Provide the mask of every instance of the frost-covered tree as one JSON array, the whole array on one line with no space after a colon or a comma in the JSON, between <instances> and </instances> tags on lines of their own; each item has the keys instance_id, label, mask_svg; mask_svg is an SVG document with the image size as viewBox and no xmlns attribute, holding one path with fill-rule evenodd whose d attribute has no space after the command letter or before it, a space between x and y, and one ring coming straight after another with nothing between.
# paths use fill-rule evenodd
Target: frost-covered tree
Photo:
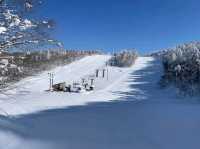
<instances>
[{"instance_id":1,"label":"frost-covered tree","mask_svg":"<svg viewBox=\"0 0 200 149\"><path fill-rule=\"evenodd\" d=\"M180 45L174 48L166 50L165 51L162 55L162 59L164 68L164 74L161 82L164 85L173 83L174 84L183 91L189 92L193 94L193 93L197 92L200 93L200 42L193 42L181 45Z\"/></svg>"},{"instance_id":2,"label":"frost-covered tree","mask_svg":"<svg viewBox=\"0 0 200 149\"><path fill-rule=\"evenodd\" d=\"M116 53L112 56L108 63L110 63L108 64L112 66L123 67L129 67L133 65L138 56L137 52L134 50L123 50L122 52Z\"/></svg>"},{"instance_id":3,"label":"frost-covered tree","mask_svg":"<svg viewBox=\"0 0 200 149\"><path fill-rule=\"evenodd\" d=\"M0 0L0 50L6 50L21 47L31 47L35 46L44 45L55 44L60 46L61 44L58 42L50 38L48 31L49 30L54 26L54 22L51 20L39 20L33 17L32 13L35 7L40 7L38 6L42 4L42 0Z\"/></svg>"}]
</instances>

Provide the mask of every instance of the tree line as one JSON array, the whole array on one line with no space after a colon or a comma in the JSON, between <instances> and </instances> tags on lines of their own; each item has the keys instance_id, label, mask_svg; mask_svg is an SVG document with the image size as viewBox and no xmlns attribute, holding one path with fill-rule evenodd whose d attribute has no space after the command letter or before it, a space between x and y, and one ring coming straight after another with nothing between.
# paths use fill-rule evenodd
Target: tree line
<instances>
[{"instance_id":1,"label":"tree line","mask_svg":"<svg viewBox=\"0 0 200 149\"><path fill-rule=\"evenodd\" d=\"M22 52L2 52L0 55L0 83L3 85L9 83L18 81L23 78L29 76L35 75L43 71L52 69L58 66L60 66L68 64L85 56L96 54L100 54L100 52L99 51L91 50L86 51L66 50L40 50L42 51Z\"/></svg>"},{"instance_id":2,"label":"tree line","mask_svg":"<svg viewBox=\"0 0 200 149\"><path fill-rule=\"evenodd\" d=\"M124 67L128 67L132 66L135 62L136 58L137 60L138 55L136 51L137 50L124 50L118 53L114 53L111 58L108 62L109 65L111 66Z\"/></svg>"},{"instance_id":3,"label":"tree line","mask_svg":"<svg viewBox=\"0 0 200 149\"><path fill-rule=\"evenodd\" d=\"M193 95L195 94L199 94L200 88L200 42L192 42L184 44L177 46L177 47L165 50L162 52L158 52L160 53L155 55L161 58L164 70L164 73L161 80L161 85L165 87L173 84L174 85L183 93L185 94L189 94Z\"/></svg>"}]
</instances>

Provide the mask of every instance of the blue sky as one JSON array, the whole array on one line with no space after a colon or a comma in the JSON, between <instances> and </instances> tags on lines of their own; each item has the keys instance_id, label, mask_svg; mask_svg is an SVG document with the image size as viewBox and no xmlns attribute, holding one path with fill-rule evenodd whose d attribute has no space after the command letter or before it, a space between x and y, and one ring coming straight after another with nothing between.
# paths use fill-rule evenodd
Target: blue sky
<instances>
[{"instance_id":1,"label":"blue sky","mask_svg":"<svg viewBox=\"0 0 200 149\"><path fill-rule=\"evenodd\" d=\"M54 34L59 40L63 41L66 48L95 49L95 48L109 50L117 50L127 48L135 48L142 52L147 52L164 48L172 47L178 44L191 41L195 41L200 39L200 1L196 0L56 0L47 0L44 6L41 14L53 18L57 23L57 27Z\"/></svg>"}]
</instances>

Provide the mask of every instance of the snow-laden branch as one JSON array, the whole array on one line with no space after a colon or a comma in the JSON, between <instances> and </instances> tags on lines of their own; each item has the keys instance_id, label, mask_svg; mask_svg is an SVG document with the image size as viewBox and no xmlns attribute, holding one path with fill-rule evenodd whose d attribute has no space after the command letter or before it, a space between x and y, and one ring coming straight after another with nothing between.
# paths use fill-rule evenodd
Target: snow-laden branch
<instances>
[{"instance_id":1,"label":"snow-laden branch","mask_svg":"<svg viewBox=\"0 0 200 149\"><path fill-rule=\"evenodd\" d=\"M0 0L0 49L2 50L6 50L20 45L24 46L29 45L31 44L32 46L40 44L53 44L59 46L63 45L54 40L50 39L49 38L49 37L46 31L52 28L54 24L52 21L46 20L37 20L30 17L28 17L29 12L36 6L38 6L35 4L41 4L41 1L35 0Z\"/></svg>"}]
</instances>

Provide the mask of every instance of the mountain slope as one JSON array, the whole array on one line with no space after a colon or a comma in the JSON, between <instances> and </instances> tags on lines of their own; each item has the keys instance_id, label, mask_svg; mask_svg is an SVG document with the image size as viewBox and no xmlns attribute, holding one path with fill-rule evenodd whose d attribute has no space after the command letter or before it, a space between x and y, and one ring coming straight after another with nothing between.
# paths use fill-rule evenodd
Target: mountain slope
<instances>
[{"instance_id":1,"label":"mountain slope","mask_svg":"<svg viewBox=\"0 0 200 149\"><path fill-rule=\"evenodd\" d=\"M108 67L108 78L99 78L95 79L95 88L94 92L88 93L74 93L52 92L44 92L48 89L49 81L48 76L46 72L34 77L27 78L12 86L7 90L2 92L0 95L0 114L5 115L14 116L16 115L27 114L44 110L62 108L70 106L83 105L92 102L105 101L109 101L118 99L119 95L114 93L120 91L128 91L128 87L129 83L126 82L127 79L132 72L146 67L147 63L153 59L148 57L138 58L138 59L133 67L129 68ZM95 56L90 56L82 59L69 65L62 67L57 68L51 71L55 74L55 83L66 81L68 83L76 82L81 80L81 78L86 78L90 75L94 74L96 69L105 68L105 64L109 57L105 55L99 55Z\"/></svg>"},{"instance_id":2,"label":"mountain slope","mask_svg":"<svg viewBox=\"0 0 200 149\"><path fill-rule=\"evenodd\" d=\"M186 99L182 99L174 95L175 91L170 89L164 90L159 88L158 83L162 70L161 64L156 60L150 57L140 57L133 67L124 69L118 68L109 68L110 71L115 72L109 76L115 79L109 79L110 83L105 84L105 81L97 90L89 94L80 94L72 95L56 93L51 94L37 93L36 97L43 95L40 99L32 98L28 99L26 95L23 99L17 99L12 103L9 98L2 102L1 107L12 116L27 114L22 116L9 118L5 117L0 117L0 148L5 149L58 149L86 149L90 148L101 149L120 149L124 148L129 149L137 148L138 149L180 149L196 148L200 146L199 139L200 135L199 126L200 119L199 115L200 111L198 100ZM78 106L89 102L94 102L83 106ZM12 111L13 106L20 107ZM74 107L69 107L69 105L78 105ZM21 112L22 107L27 109ZM48 99L53 96L55 99ZM105 102L111 100L113 102ZM46 110L42 112L36 111ZM98 101L106 101L104 102L97 102ZM41 99L45 100L41 102Z\"/></svg>"}]
</instances>

